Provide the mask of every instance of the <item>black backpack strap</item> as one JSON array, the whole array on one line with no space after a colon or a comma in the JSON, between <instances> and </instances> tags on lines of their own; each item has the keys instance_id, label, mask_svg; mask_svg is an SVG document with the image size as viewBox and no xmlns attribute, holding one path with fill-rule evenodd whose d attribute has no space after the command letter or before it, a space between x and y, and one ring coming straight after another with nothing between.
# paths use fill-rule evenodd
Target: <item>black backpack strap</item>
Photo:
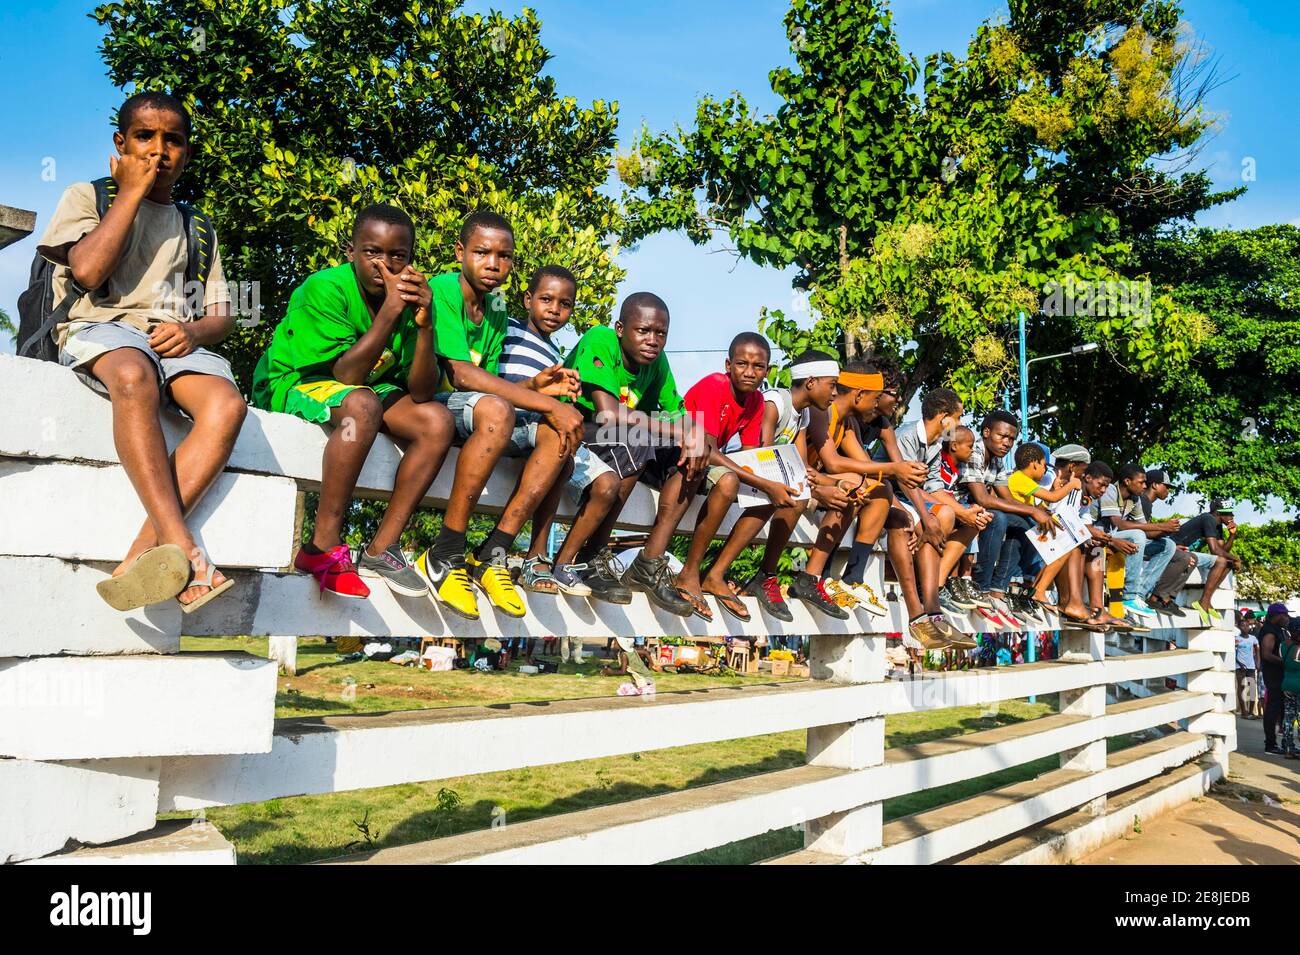
<instances>
[{"instance_id":1,"label":"black backpack strap","mask_svg":"<svg viewBox=\"0 0 1300 955\"><path fill-rule=\"evenodd\" d=\"M114 179L110 176L97 179L92 182L95 192L97 212L101 221L116 197L118 188Z\"/></svg>"},{"instance_id":2,"label":"black backpack strap","mask_svg":"<svg viewBox=\"0 0 1300 955\"><path fill-rule=\"evenodd\" d=\"M31 335L18 346L17 355L23 356L38 342L44 337L52 335L57 326L66 321L73 305L89 294L89 290L82 288L72 276L69 269L69 290L60 303ZM98 217L102 220L117 195L117 185L111 176L92 180Z\"/></svg>"},{"instance_id":3,"label":"black backpack strap","mask_svg":"<svg viewBox=\"0 0 1300 955\"><path fill-rule=\"evenodd\" d=\"M208 279L217 242L215 230L206 216L184 203L176 203L177 207L181 213L187 238L186 283L197 281L201 290L205 287Z\"/></svg>"},{"instance_id":4,"label":"black backpack strap","mask_svg":"<svg viewBox=\"0 0 1300 955\"><path fill-rule=\"evenodd\" d=\"M73 305L88 293L74 285L74 289L69 292L60 303L33 333L26 338L19 346L16 354L21 357L27 354L35 344L45 337L50 336L59 324L65 322Z\"/></svg>"}]
</instances>

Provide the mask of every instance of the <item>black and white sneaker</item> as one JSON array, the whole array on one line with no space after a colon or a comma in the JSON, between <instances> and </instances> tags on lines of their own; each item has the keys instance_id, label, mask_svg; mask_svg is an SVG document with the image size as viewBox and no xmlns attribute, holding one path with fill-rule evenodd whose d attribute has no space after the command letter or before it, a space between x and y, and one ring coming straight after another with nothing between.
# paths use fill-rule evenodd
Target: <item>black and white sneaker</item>
<instances>
[{"instance_id":1,"label":"black and white sneaker","mask_svg":"<svg viewBox=\"0 0 1300 955\"><path fill-rule=\"evenodd\" d=\"M370 556L364 547L359 550L356 563L360 577L381 578L392 592L401 596L418 597L426 595L429 587L420 573L407 561L399 545L393 545L377 556Z\"/></svg>"},{"instance_id":2,"label":"black and white sneaker","mask_svg":"<svg viewBox=\"0 0 1300 955\"><path fill-rule=\"evenodd\" d=\"M947 612L957 614L964 614L975 609L977 605L962 593L959 582L952 582L939 587L938 595L941 607Z\"/></svg>"},{"instance_id":3,"label":"black and white sneaker","mask_svg":"<svg viewBox=\"0 0 1300 955\"><path fill-rule=\"evenodd\" d=\"M581 572L588 570L588 564L578 564L554 565L552 571L552 576L560 592L566 595L589 597L593 592L591 587L584 579Z\"/></svg>"},{"instance_id":4,"label":"black and white sneaker","mask_svg":"<svg viewBox=\"0 0 1300 955\"><path fill-rule=\"evenodd\" d=\"M976 609L992 609L992 603L974 587L973 580L968 577L961 577L951 586L958 589L960 595Z\"/></svg>"},{"instance_id":5,"label":"black and white sneaker","mask_svg":"<svg viewBox=\"0 0 1300 955\"><path fill-rule=\"evenodd\" d=\"M823 587L820 579L805 572L796 572L786 594L791 599L800 599L811 608L836 619L844 620L849 618L848 611L837 605Z\"/></svg>"}]
</instances>

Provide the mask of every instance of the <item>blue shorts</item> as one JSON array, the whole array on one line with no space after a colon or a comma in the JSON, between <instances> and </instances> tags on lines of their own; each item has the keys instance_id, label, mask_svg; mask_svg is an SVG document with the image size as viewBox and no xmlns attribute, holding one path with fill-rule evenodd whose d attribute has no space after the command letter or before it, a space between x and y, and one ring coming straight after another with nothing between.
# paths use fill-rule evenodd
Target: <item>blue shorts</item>
<instances>
[{"instance_id":1,"label":"blue shorts","mask_svg":"<svg viewBox=\"0 0 1300 955\"><path fill-rule=\"evenodd\" d=\"M485 397L485 393L458 391L436 393L433 399L444 405L451 413L455 423L458 445L468 439L474 430L474 409L479 400ZM544 418L540 413L523 409L515 409L515 424L504 454L508 457L527 457L536 445L537 427Z\"/></svg>"},{"instance_id":2,"label":"blue shorts","mask_svg":"<svg viewBox=\"0 0 1300 955\"><path fill-rule=\"evenodd\" d=\"M132 326L116 321L96 323L76 323L70 326L63 345L59 351L59 363L74 370L93 390L108 395L108 388L98 379L82 367L107 352L123 348L132 348L147 357L155 368L160 389L174 410L175 406L170 400L169 384L178 376L191 373L208 375L224 379L236 385L229 362L216 353L200 347L188 355L176 358L161 358L148 345L148 335Z\"/></svg>"}]
</instances>

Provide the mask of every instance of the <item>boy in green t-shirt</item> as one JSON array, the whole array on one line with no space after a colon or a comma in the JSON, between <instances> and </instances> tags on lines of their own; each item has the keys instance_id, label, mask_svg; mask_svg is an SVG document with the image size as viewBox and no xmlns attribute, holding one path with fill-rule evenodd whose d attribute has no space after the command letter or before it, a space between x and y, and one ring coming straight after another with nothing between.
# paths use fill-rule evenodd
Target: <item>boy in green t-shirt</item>
<instances>
[{"instance_id":1,"label":"boy in green t-shirt","mask_svg":"<svg viewBox=\"0 0 1300 955\"><path fill-rule=\"evenodd\" d=\"M313 534L295 557L295 567L314 576L322 591L363 599L370 594L341 539L342 523L359 475L377 434L382 430L405 446L388 506L372 541L357 556L361 575L381 578L397 595L420 596L428 590L423 578L408 564L398 543L401 533L441 467L454 433L450 413L434 400L439 372L434 350L428 281L411 265L416 229L408 214L392 206L374 204L358 213L348 250L349 262L311 274L291 295L287 312L254 372L253 403L262 409L286 413L333 427L323 455L320 497Z\"/></svg>"},{"instance_id":2,"label":"boy in green t-shirt","mask_svg":"<svg viewBox=\"0 0 1300 955\"><path fill-rule=\"evenodd\" d=\"M581 377L581 391L574 400L584 419L584 442L602 471L585 489L583 500L554 564L557 580L570 571L576 560L590 568L584 578L595 598L614 603L630 603L630 588L643 589L654 603L682 617L692 612L692 605L679 594L664 552L702 476L708 450L702 440L695 440L663 348L668 334L669 310L661 298L649 292L637 292L625 299L613 328L599 325L586 332L565 363ZM647 544L630 567L622 574L609 548L609 538L624 503L643 474L653 483L662 483L659 510Z\"/></svg>"},{"instance_id":3,"label":"boy in green t-shirt","mask_svg":"<svg viewBox=\"0 0 1300 955\"><path fill-rule=\"evenodd\" d=\"M486 593L494 607L511 617L523 617L526 607L509 574L505 557L514 540L551 490L582 440L582 418L576 409L560 400L576 395L578 376L558 363L519 383L498 376L498 366L508 327L502 297L492 294L507 280L513 264L514 238L509 222L495 212L481 211L469 215L462 226L455 250L461 269L431 279L437 356L443 374L440 392L434 397L451 412L458 441L463 442L441 531L434 544L415 561L441 603L460 615L475 620L479 614L470 579ZM494 529L473 555L465 555L468 520L498 462L502 456L527 457L516 488Z\"/></svg>"}]
</instances>

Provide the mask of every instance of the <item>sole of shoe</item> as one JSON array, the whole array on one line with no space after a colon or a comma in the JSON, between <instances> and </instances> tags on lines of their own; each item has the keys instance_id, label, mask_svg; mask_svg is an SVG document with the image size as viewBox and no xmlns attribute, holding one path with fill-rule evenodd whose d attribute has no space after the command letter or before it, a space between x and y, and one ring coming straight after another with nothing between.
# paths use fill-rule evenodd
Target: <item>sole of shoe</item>
<instances>
[{"instance_id":1,"label":"sole of shoe","mask_svg":"<svg viewBox=\"0 0 1300 955\"><path fill-rule=\"evenodd\" d=\"M414 598L424 596L429 592L427 585L419 590L399 584L378 573L358 571L359 576L369 579L381 579L391 592L399 596Z\"/></svg>"},{"instance_id":2,"label":"sole of shoe","mask_svg":"<svg viewBox=\"0 0 1300 955\"><path fill-rule=\"evenodd\" d=\"M629 606L632 602L632 594L622 595L621 594L612 596L592 591L588 596L592 600L616 606Z\"/></svg>"},{"instance_id":3,"label":"sole of shoe","mask_svg":"<svg viewBox=\"0 0 1300 955\"><path fill-rule=\"evenodd\" d=\"M568 585L562 583L556 579L556 584L560 593L567 596L588 597L593 597L593 590L586 584Z\"/></svg>"},{"instance_id":4,"label":"sole of shoe","mask_svg":"<svg viewBox=\"0 0 1300 955\"><path fill-rule=\"evenodd\" d=\"M825 605L806 597L798 596L794 598L799 600L811 609L819 612L834 619L845 620L849 619L848 613L841 608L837 607L833 604L829 606ZM836 613L837 609L841 613Z\"/></svg>"}]
</instances>

